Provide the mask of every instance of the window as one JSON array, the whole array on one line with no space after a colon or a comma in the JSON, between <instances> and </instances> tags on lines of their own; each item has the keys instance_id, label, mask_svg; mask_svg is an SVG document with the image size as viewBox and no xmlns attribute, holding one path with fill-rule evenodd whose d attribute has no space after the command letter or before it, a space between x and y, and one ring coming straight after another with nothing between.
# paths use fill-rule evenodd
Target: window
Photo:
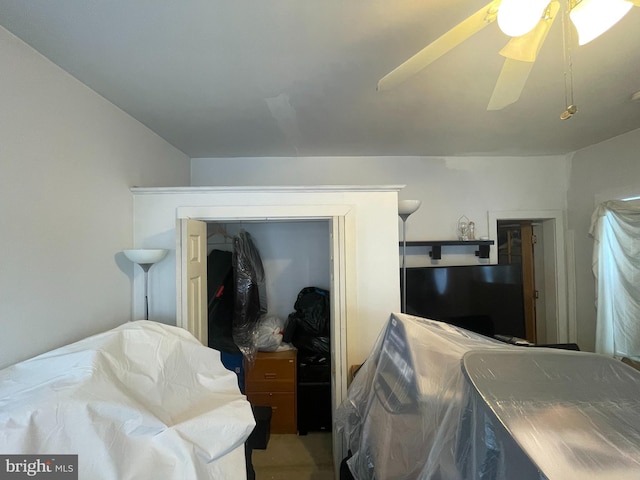
<instances>
[{"instance_id":1,"label":"window","mask_svg":"<svg viewBox=\"0 0 640 480\"><path fill-rule=\"evenodd\" d=\"M628 201L614 200L601 203L596 209L593 215L590 233L595 239L592 267L596 280L596 303L597 313L596 336L596 352L616 357L640 358L640 200L634 199Z\"/></svg>"}]
</instances>

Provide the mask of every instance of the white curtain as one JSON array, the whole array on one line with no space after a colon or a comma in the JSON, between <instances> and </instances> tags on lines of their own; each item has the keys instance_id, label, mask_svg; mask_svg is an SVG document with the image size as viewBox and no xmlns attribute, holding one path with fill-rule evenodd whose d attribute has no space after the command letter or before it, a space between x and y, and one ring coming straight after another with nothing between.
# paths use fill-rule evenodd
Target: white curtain
<instances>
[{"instance_id":1,"label":"white curtain","mask_svg":"<svg viewBox=\"0 0 640 480\"><path fill-rule=\"evenodd\" d=\"M640 201L624 201L614 200L601 203L593 213L590 231L595 240L592 266L596 281L596 303L597 313L596 336L596 352L616 357L640 358Z\"/></svg>"}]
</instances>

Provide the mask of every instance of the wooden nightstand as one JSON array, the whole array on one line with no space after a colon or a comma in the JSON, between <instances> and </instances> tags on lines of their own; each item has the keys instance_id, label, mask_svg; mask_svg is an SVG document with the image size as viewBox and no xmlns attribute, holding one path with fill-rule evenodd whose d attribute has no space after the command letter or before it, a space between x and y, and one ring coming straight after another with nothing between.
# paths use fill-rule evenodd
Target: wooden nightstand
<instances>
[{"instance_id":1,"label":"wooden nightstand","mask_svg":"<svg viewBox=\"0 0 640 480\"><path fill-rule=\"evenodd\" d=\"M271 433L297 433L296 390L297 367L296 362L296 350L279 352L258 352L254 365L250 367L245 364L245 387L247 398L253 406L272 406L272 416L270 428Z\"/></svg>"}]
</instances>

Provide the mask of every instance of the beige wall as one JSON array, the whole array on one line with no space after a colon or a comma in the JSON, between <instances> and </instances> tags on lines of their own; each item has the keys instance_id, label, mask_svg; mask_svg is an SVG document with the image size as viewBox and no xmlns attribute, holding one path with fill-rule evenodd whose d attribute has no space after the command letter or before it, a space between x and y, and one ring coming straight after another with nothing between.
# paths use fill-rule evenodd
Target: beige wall
<instances>
[{"instance_id":1,"label":"beige wall","mask_svg":"<svg viewBox=\"0 0 640 480\"><path fill-rule=\"evenodd\" d=\"M189 181L189 158L56 66L5 30L0 28L0 156L0 312L2 323L0 346L0 367L120 324L130 319L133 266L117 253L131 245L133 240L132 196L129 187L133 185L187 185Z\"/></svg>"}]
</instances>

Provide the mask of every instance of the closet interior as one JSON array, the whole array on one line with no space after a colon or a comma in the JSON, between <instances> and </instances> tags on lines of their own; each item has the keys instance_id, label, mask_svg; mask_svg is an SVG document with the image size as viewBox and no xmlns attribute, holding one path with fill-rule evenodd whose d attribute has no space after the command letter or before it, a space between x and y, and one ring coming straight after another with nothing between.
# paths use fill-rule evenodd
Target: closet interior
<instances>
[{"instance_id":1,"label":"closet interior","mask_svg":"<svg viewBox=\"0 0 640 480\"><path fill-rule=\"evenodd\" d=\"M240 387L254 407L267 405L272 408L271 433L296 433L303 435L310 431L331 431L331 362L329 318L330 302L330 222L326 220L284 220L246 221L207 222L207 273L209 309L209 346L221 351L223 363L237 373ZM247 349L245 334L253 328L256 318L257 350ZM244 280L250 276L252 283Z\"/></svg>"}]
</instances>

